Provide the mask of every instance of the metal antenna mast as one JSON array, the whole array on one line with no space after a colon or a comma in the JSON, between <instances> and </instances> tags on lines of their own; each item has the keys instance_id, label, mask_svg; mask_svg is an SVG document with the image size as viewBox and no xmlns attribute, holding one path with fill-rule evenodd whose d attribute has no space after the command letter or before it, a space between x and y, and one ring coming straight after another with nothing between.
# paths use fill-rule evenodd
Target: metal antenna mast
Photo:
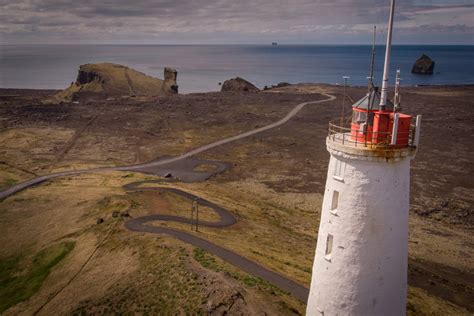
<instances>
[{"instance_id":1,"label":"metal antenna mast","mask_svg":"<svg viewBox=\"0 0 474 316\"><path fill-rule=\"evenodd\" d=\"M400 77L400 69L398 69L396 73L396 83L395 87L394 104L394 112L400 111L401 103L400 86L400 82L401 78Z\"/></svg>"},{"instance_id":2,"label":"metal antenna mast","mask_svg":"<svg viewBox=\"0 0 474 316\"><path fill-rule=\"evenodd\" d=\"M388 86L390 67L391 47L392 39L392 35L394 15L395 0L391 0L389 23L387 38L384 68L382 85L380 102L379 107L380 105L380 110L384 110L386 105L388 92Z\"/></svg>"},{"instance_id":3,"label":"metal antenna mast","mask_svg":"<svg viewBox=\"0 0 474 316\"><path fill-rule=\"evenodd\" d=\"M375 59L375 55L376 35L376 27L374 24L373 41L372 51L371 62L370 71L368 79L368 109L369 111L373 109L374 97L371 92L374 90L374 75ZM366 121L367 123L368 121L368 117Z\"/></svg>"},{"instance_id":4,"label":"metal antenna mast","mask_svg":"<svg viewBox=\"0 0 474 316\"><path fill-rule=\"evenodd\" d=\"M370 71L368 79L368 88L369 94L373 88L374 75L375 57L375 53L376 35L376 26L374 26L373 37L373 42L372 51L371 62Z\"/></svg>"},{"instance_id":5,"label":"metal antenna mast","mask_svg":"<svg viewBox=\"0 0 474 316\"><path fill-rule=\"evenodd\" d=\"M346 93L347 82L350 77L348 76L343 76L344 82L344 88L342 104L341 117L340 122L340 126L343 127L344 127L344 109L345 105Z\"/></svg>"}]
</instances>

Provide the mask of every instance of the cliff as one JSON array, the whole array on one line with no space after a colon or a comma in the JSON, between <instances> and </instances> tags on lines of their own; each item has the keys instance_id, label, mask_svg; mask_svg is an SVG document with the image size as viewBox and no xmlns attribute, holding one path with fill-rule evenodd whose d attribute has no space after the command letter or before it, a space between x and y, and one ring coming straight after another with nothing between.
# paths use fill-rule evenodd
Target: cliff
<instances>
[{"instance_id":1,"label":"cliff","mask_svg":"<svg viewBox=\"0 0 474 316\"><path fill-rule=\"evenodd\" d=\"M69 87L56 95L56 99L61 100L73 100L81 94L98 94L104 96L154 96L174 94L178 93L177 78L177 71L171 68L165 68L164 73L165 80L158 79L132 69L125 66L111 63L100 63L96 64L89 64L81 65L79 69L76 81Z\"/></svg>"}]
</instances>

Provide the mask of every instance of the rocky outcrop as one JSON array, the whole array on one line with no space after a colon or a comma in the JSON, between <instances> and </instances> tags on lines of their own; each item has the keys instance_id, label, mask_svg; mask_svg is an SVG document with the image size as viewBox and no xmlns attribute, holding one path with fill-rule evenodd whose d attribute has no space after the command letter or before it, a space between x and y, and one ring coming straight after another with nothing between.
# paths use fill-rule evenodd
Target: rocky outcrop
<instances>
[{"instance_id":1,"label":"rocky outcrop","mask_svg":"<svg viewBox=\"0 0 474 316\"><path fill-rule=\"evenodd\" d=\"M221 90L223 92L229 91L234 92L256 92L260 90L256 87L256 86L242 78L239 77L235 77L237 78L226 80L223 84Z\"/></svg>"},{"instance_id":2,"label":"rocky outcrop","mask_svg":"<svg viewBox=\"0 0 474 316\"><path fill-rule=\"evenodd\" d=\"M433 69L434 71L435 62L428 56L424 54L418 59L417 59L412 69L412 73L419 74L433 75Z\"/></svg>"},{"instance_id":3,"label":"rocky outcrop","mask_svg":"<svg viewBox=\"0 0 474 316\"><path fill-rule=\"evenodd\" d=\"M291 84L287 82L281 82L276 85L271 85L270 87L266 86L265 86L263 90L268 90L277 88L281 88L289 86L291 86Z\"/></svg>"},{"instance_id":4,"label":"rocky outcrop","mask_svg":"<svg viewBox=\"0 0 474 316\"><path fill-rule=\"evenodd\" d=\"M166 67L164 69L164 75L165 85L166 89L164 90L168 89L173 92L178 93L177 76L177 70L172 68Z\"/></svg>"},{"instance_id":5,"label":"rocky outcrop","mask_svg":"<svg viewBox=\"0 0 474 316\"><path fill-rule=\"evenodd\" d=\"M177 70L169 67L165 67L164 70L164 80L170 82L170 83L173 82L176 84L177 80Z\"/></svg>"},{"instance_id":6,"label":"rocky outcrop","mask_svg":"<svg viewBox=\"0 0 474 316\"><path fill-rule=\"evenodd\" d=\"M99 63L97 64L89 64L81 65L79 69L76 81L69 87L56 95L54 99L62 101L68 101L76 99L83 95L100 95L105 97L138 96L154 96L174 94L178 93L177 76L177 70L170 68L165 68L164 73L164 80L152 77L122 65L107 63Z\"/></svg>"}]
</instances>

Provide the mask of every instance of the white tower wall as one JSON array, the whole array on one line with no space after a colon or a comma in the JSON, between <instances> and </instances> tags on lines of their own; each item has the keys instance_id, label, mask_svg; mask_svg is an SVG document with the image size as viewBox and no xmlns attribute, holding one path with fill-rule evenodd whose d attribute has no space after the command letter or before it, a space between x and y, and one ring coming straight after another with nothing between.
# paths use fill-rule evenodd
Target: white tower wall
<instances>
[{"instance_id":1,"label":"white tower wall","mask_svg":"<svg viewBox=\"0 0 474 316\"><path fill-rule=\"evenodd\" d=\"M407 149L381 153L373 150L347 150L328 139L328 149L331 154L324 197L309 298L307 308L307 315L404 315L406 307L407 281L408 226L410 172L411 154Z\"/></svg>"}]
</instances>

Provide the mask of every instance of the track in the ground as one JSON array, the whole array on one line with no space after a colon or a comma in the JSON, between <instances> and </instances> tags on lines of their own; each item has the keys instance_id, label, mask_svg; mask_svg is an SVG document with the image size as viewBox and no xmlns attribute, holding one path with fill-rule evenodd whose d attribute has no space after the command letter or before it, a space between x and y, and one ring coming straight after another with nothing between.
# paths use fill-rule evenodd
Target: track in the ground
<instances>
[{"instance_id":1,"label":"track in the ground","mask_svg":"<svg viewBox=\"0 0 474 316\"><path fill-rule=\"evenodd\" d=\"M136 218L130 220L125 223L125 227L132 231L156 234L164 234L172 236L184 242L203 249L248 273L253 276L258 277L293 295L305 303L307 299L309 291L306 287L290 279L268 269L232 251L191 234L175 229L146 225L147 223L155 221L170 221L191 224L191 219L179 216L154 214ZM175 188L157 187L142 187L141 184L153 183L157 181L142 181L129 184L123 187L127 190L139 191L143 190L155 190L159 192L169 192L186 198L192 201L196 200L198 204L212 209L219 215L220 219L215 222L199 221L199 226L218 228L223 228L228 227L236 223L235 217L226 209L216 204L187 192Z\"/></svg>"}]
</instances>

